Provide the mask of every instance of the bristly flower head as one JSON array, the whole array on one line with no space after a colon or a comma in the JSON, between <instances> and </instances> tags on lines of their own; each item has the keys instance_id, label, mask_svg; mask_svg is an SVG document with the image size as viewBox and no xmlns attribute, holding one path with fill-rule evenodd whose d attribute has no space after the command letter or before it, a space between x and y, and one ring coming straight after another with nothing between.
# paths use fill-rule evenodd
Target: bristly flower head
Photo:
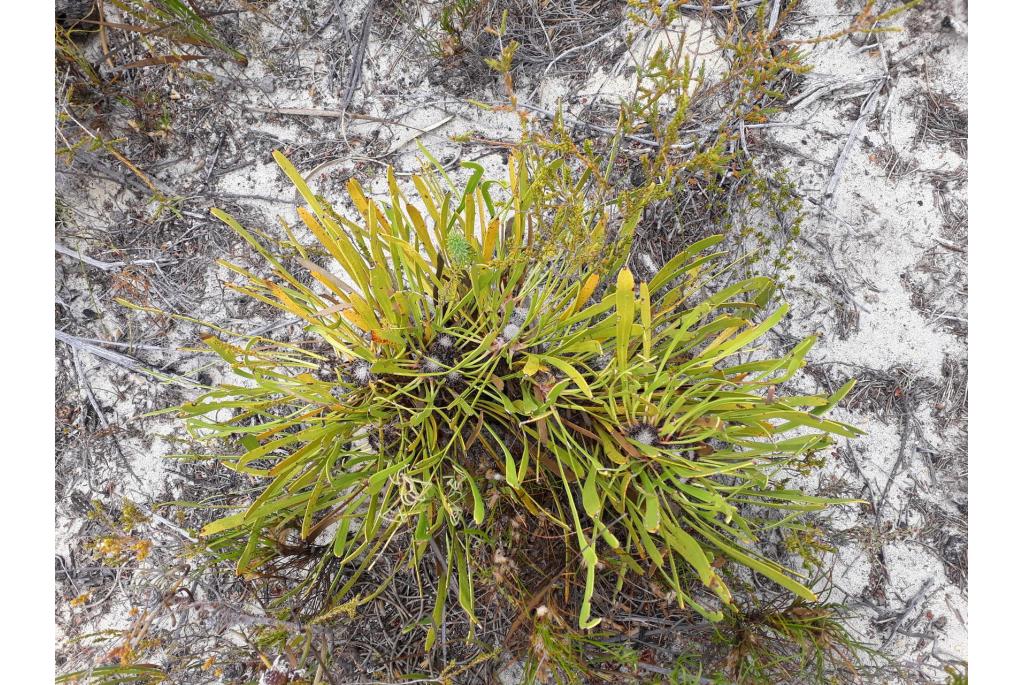
<instances>
[{"instance_id":1,"label":"bristly flower head","mask_svg":"<svg viewBox=\"0 0 1024 685\"><path fill-rule=\"evenodd\" d=\"M529 311L527 307L519 306L514 309L510 318L513 324L520 327L525 323Z\"/></svg>"},{"instance_id":2,"label":"bristly flower head","mask_svg":"<svg viewBox=\"0 0 1024 685\"><path fill-rule=\"evenodd\" d=\"M629 437L639 443L648 446L652 446L659 441L659 435L656 427L648 423L641 422L631 426L628 431Z\"/></svg>"},{"instance_id":3,"label":"bristly flower head","mask_svg":"<svg viewBox=\"0 0 1024 685\"><path fill-rule=\"evenodd\" d=\"M425 356L420 359L419 365L422 372L431 374L440 372L443 368L441 363L436 359L430 356Z\"/></svg>"},{"instance_id":4,"label":"bristly flower head","mask_svg":"<svg viewBox=\"0 0 1024 685\"><path fill-rule=\"evenodd\" d=\"M455 340L451 335L445 334L439 334L428 347L428 352L430 356L447 366L451 366L458 362L459 351L456 346Z\"/></svg>"},{"instance_id":5,"label":"bristly flower head","mask_svg":"<svg viewBox=\"0 0 1024 685\"><path fill-rule=\"evenodd\" d=\"M361 386L367 386L373 379L373 374L371 370L371 365L367 362L363 360L358 360L350 365L349 373L355 384Z\"/></svg>"}]
</instances>

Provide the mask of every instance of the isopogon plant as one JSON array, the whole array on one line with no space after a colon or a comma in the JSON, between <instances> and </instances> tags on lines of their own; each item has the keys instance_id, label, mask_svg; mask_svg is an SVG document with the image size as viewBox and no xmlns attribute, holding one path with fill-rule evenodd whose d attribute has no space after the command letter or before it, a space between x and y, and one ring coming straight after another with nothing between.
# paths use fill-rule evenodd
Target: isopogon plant
<instances>
[{"instance_id":1,"label":"isopogon plant","mask_svg":"<svg viewBox=\"0 0 1024 685\"><path fill-rule=\"evenodd\" d=\"M715 621L733 604L722 567L738 564L809 600L814 597L797 573L757 553L761 510L797 512L823 508L828 502L779 485L774 477L829 444L832 435L855 436L858 430L826 417L853 383L828 396L785 396L776 390L800 368L815 339L809 337L778 358L751 357L748 353L787 312L786 305L766 311L774 284L764 276L727 281L728 265L714 249L721 236L704 239L671 258L650 281L640 282L615 258L574 259L557 249L559 232L538 200L537 175L565 172L547 168L530 175L522 156L511 155L508 181L485 180L479 166L461 188L435 171L413 176L409 197L389 170L387 200L375 201L352 179L347 186L355 212L345 217L312 192L283 154L274 157L310 207L297 209L301 224L317 239L317 251L293 239L290 257L277 256L227 214L213 211L268 261L271 279L229 264L245 283L232 288L300 319L304 340L209 335L205 341L244 382L224 384L180 408L194 434L237 449L217 456L226 467L261 479L261 490L247 507L212 522L202 532L212 551L235 562L239 573L256 573L281 554L282 540L320 541L317 549L338 571L327 581L331 604L367 601L352 589L388 542L405 535L402 561L419 568L429 550L442 552L444 563L425 642L434 643L451 582L462 608L473 622L479 547L502 537L495 512L511 511L528 520L545 520L563 532L582 630L600 623L591 606L596 576L653 575L673 592L674 600ZM584 233L603 231L608 217L599 212L576 214Z\"/></svg>"}]
</instances>

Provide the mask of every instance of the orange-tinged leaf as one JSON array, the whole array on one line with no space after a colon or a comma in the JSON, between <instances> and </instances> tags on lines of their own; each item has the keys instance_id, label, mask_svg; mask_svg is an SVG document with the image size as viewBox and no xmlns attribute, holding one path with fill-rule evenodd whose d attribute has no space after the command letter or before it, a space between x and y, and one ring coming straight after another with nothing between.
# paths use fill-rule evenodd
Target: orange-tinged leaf
<instances>
[{"instance_id":1,"label":"orange-tinged leaf","mask_svg":"<svg viewBox=\"0 0 1024 685\"><path fill-rule=\"evenodd\" d=\"M274 283L270 283L269 287L272 293L284 304L288 311L305 320L311 323L320 323L312 317L308 311L296 303L281 287Z\"/></svg>"},{"instance_id":2,"label":"orange-tinged leaf","mask_svg":"<svg viewBox=\"0 0 1024 685\"><path fill-rule=\"evenodd\" d=\"M347 320L361 329L365 332L373 332L376 328L368 323L358 312L353 309L347 309L342 312L342 316Z\"/></svg>"}]
</instances>

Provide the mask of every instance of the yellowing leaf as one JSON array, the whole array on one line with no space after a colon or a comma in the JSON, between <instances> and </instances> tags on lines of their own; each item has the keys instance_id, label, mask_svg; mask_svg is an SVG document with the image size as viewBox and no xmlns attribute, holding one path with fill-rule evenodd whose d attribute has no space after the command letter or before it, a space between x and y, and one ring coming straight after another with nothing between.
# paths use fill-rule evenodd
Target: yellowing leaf
<instances>
[{"instance_id":1,"label":"yellowing leaf","mask_svg":"<svg viewBox=\"0 0 1024 685\"><path fill-rule=\"evenodd\" d=\"M536 355L527 355L527 360L523 369L523 373L528 376L534 375L541 367L540 358Z\"/></svg>"},{"instance_id":2,"label":"yellowing leaf","mask_svg":"<svg viewBox=\"0 0 1024 685\"><path fill-rule=\"evenodd\" d=\"M365 290L367 279L366 265L346 237L342 236L337 239L330 235L310 213L300 206L297 213L319 242L324 245L345 271L351 277Z\"/></svg>"},{"instance_id":3,"label":"yellowing leaf","mask_svg":"<svg viewBox=\"0 0 1024 685\"><path fill-rule=\"evenodd\" d=\"M482 248L482 260L487 261L492 259L497 241L499 226L499 218L493 218L488 224Z\"/></svg>"},{"instance_id":4,"label":"yellowing leaf","mask_svg":"<svg viewBox=\"0 0 1024 685\"><path fill-rule=\"evenodd\" d=\"M635 302L633 289L636 282L628 268L623 268L617 277L615 298L617 317L617 342L616 346L617 360L621 369L626 367L628 347L630 342L632 329L635 313Z\"/></svg>"},{"instance_id":5,"label":"yellowing leaf","mask_svg":"<svg viewBox=\"0 0 1024 685\"><path fill-rule=\"evenodd\" d=\"M589 299L592 295L600 280L597 274L591 274L582 285L572 305L563 314L561 318L564 320L576 313Z\"/></svg>"},{"instance_id":6,"label":"yellowing leaf","mask_svg":"<svg viewBox=\"0 0 1024 685\"><path fill-rule=\"evenodd\" d=\"M343 317L365 332L371 332L377 328L368 323L360 314L353 309L346 309L341 312Z\"/></svg>"},{"instance_id":7,"label":"yellowing leaf","mask_svg":"<svg viewBox=\"0 0 1024 685\"><path fill-rule=\"evenodd\" d=\"M350 196L359 213L366 217L368 208L368 201L358 181L354 178L350 178L347 184L347 188Z\"/></svg>"},{"instance_id":8,"label":"yellowing leaf","mask_svg":"<svg viewBox=\"0 0 1024 685\"><path fill-rule=\"evenodd\" d=\"M406 203L406 212L412 223L417 236L424 249L427 253L433 263L436 263L437 257L437 253L422 216L415 206Z\"/></svg>"}]
</instances>

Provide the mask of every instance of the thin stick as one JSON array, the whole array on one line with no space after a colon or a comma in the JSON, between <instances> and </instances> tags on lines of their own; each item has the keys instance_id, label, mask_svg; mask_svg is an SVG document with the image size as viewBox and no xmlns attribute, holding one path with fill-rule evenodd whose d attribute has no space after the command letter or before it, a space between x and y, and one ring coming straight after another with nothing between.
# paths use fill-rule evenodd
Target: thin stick
<instances>
[{"instance_id":1,"label":"thin stick","mask_svg":"<svg viewBox=\"0 0 1024 685\"><path fill-rule=\"evenodd\" d=\"M870 115L873 114L878 97L888 78L884 77L879 79L877 83L863 103L860 115L852 127L846 142L837 161L824 194L830 205L834 203L834 194L842 175L848 157L862 129Z\"/></svg>"},{"instance_id":2,"label":"thin stick","mask_svg":"<svg viewBox=\"0 0 1024 685\"><path fill-rule=\"evenodd\" d=\"M355 51L347 80L346 90L341 100L341 109L346 110L351 102L356 89L362 81L362 67L368 42L370 29L376 9L376 0L371 0L366 9L360 39Z\"/></svg>"},{"instance_id":3,"label":"thin stick","mask_svg":"<svg viewBox=\"0 0 1024 685\"><path fill-rule=\"evenodd\" d=\"M79 378L81 388L83 393L96 414L100 423L104 429L109 429L110 425L99 405L93 393L86 377L79 358L78 350L72 347L72 359L74 367Z\"/></svg>"},{"instance_id":4,"label":"thin stick","mask_svg":"<svg viewBox=\"0 0 1024 685\"><path fill-rule=\"evenodd\" d=\"M158 267L162 264L173 264L174 262L167 260L152 260L148 259L129 261L105 262L86 256L79 251L73 250L59 243L55 243L55 251L63 255L74 258L88 265L102 270L108 272L121 269L127 266L149 265Z\"/></svg>"},{"instance_id":5,"label":"thin stick","mask_svg":"<svg viewBox=\"0 0 1024 685\"><path fill-rule=\"evenodd\" d=\"M176 525L166 518L162 516L149 507L143 504L136 503L137 506L145 510L147 514L157 521L180 535L191 542L197 543L198 539L189 534L186 530Z\"/></svg>"},{"instance_id":6,"label":"thin stick","mask_svg":"<svg viewBox=\"0 0 1024 685\"><path fill-rule=\"evenodd\" d=\"M181 386L193 388L198 387L204 387L201 383L185 377L170 373L160 372L131 357L92 344L82 339L55 329L55 338L76 350L88 352L94 356L122 367L133 372L152 377L161 381L174 383Z\"/></svg>"},{"instance_id":7,"label":"thin stick","mask_svg":"<svg viewBox=\"0 0 1024 685\"><path fill-rule=\"evenodd\" d=\"M710 5L688 4L676 5L677 9L695 10L728 11L733 9L733 4ZM735 8L745 8L755 6L761 4L762 0L744 0L744 1L736 3ZM667 8L670 3L666 1L662 6L663 10Z\"/></svg>"},{"instance_id":8,"label":"thin stick","mask_svg":"<svg viewBox=\"0 0 1024 685\"><path fill-rule=\"evenodd\" d=\"M879 500L879 511L886 505L888 493L894 481L896 475L902 468L906 455L906 450L911 429L912 411L905 403L904 410L904 422L901 434L901 441L897 459L893 466Z\"/></svg>"},{"instance_id":9,"label":"thin stick","mask_svg":"<svg viewBox=\"0 0 1024 685\"><path fill-rule=\"evenodd\" d=\"M923 600L926 592L934 582L934 578L928 578L923 583L919 590L910 600L902 611L898 614L881 622L885 623L894 622L894 626L888 637L881 648L884 652L894 639L900 627L904 620L913 613Z\"/></svg>"},{"instance_id":10,"label":"thin stick","mask_svg":"<svg viewBox=\"0 0 1024 685\"><path fill-rule=\"evenodd\" d=\"M547 76L553 66L560 60L578 51L591 47L595 45L616 33L621 27L617 25L607 32L601 35L597 38L585 44L575 46L561 53L551 60L541 77L541 81ZM531 98L535 95L540 86L538 85L531 93Z\"/></svg>"},{"instance_id":11,"label":"thin stick","mask_svg":"<svg viewBox=\"0 0 1024 685\"><path fill-rule=\"evenodd\" d=\"M426 130L394 120L347 112L343 110L336 110L303 108L245 106L245 109L252 112L295 116L319 117L330 118L346 118L399 126L423 133L428 131Z\"/></svg>"}]
</instances>

